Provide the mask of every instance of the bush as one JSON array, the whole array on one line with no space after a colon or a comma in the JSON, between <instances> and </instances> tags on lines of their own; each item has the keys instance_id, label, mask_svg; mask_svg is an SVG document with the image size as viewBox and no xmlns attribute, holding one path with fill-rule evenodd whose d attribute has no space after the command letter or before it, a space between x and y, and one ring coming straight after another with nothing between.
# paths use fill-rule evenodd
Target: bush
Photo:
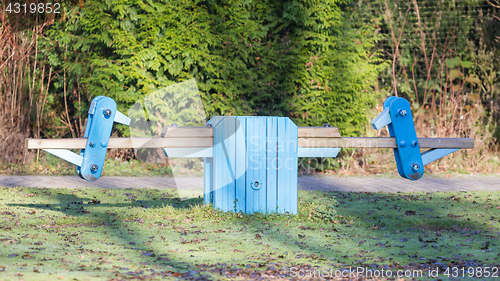
<instances>
[{"instance_id":1,"label":"bush","mask_svg":"<svg viewBox=\"0 0 500 281\"><path fill-rule=\"evenodd\" d=\"M88 1L81 7L67 8L62 19L53 24L43 45L44 53L53 67L66 70L65 80L58 76L51 90L55 96L65 84L69 93L76 89L85 96L77 102L77 95L70 96L68 104L73 119L84 116L90 100L96 95L105 95L117 100L119 110L124 112L144 95L176 83L195 78L208 116L219 115L265 115L288 116L300 125L316 126L329 123L338 127L344 135L358 134L364 130L366 121L365 110L372 101L373 84L378 74L386 65L377 54L369 52L376 37L369 27L355 29L347 23L348 8L343 1L330 0L312 1L287 1L265 0L249 2L237 1L210 1L188 0L150 1L131 0L111 1Z\"/></svg>"}]
</instances>

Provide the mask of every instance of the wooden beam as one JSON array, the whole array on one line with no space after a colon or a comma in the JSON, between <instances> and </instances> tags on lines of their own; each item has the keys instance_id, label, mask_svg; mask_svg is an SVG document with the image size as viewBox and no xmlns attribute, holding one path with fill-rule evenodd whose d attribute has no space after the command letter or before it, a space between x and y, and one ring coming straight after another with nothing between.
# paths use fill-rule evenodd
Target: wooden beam
<instances>
[{"instance_id":1,"label":"wooden beam","mask_svg":"<svg viewBox=\"0 0 500 281\"><path fill-rule=\"evenodd\" d=\"M109 141L108 148L144 148L187 147L212 147L213 139L211 138L167 138L156 137L152 138L111 138ZM28 149L49 149L53 148L68 149L83 149L86 145L87 139L81 138L75 138L73 139L27 139L25 144Z\"/></svg>"},{"instance_id":2,"label":"wooden beam","mask_svg":"<svg viewBox=\"0 0 500 281\"><path fill-rule=\"evenodd\" d=\"M337 127L299 127L298 130L298 137L301 138L340 138L341 136Z\"/></svg>"},{"instance_id":3,"label":"wooden beam","mask_svg":"<svg viewBox=\"0 0 500 281\"><path fill-rule=\"evenodd\" d=\"M170 138L191 138L189 137L198 138L203 138L207 137L211 138L213 135L213 129L208 127L164 127L161 134L161 137Z\"/></svg>"},{"instance_id":4,"label":"wooden beam","mask_svg":"<svg viewBox=\"0 0 500 281\"><path fill-rule=\"evenodd\" d=\"M395 138L389 137L380 137L376 138L364 137L343 137L339 138L299 138L298 143L298 147L328 147L351 148L396 148ZM420 148L474 148L474 140L470 138L418 138Z\"/></svg>"},{"instance_id":5,"label":"wooden beam","mask_svg":"<svg viewBox=\"0 0 500 281\"><path fill-rule=\"evenodd\" d=\"M162 137L173 138L184 137L182 138L193 137L197 138L200 137L213 137L213 129L206 127L164 127L161 135ZM336 138L341 137L338 128L334 127L298 127L298 138Z\"/></svg>"},{"instance_id":6,"label":"wooden beam","mask_svg":"<svg viewBox=\"0 0 500 281\"><path fill-rule=\"evenodd\" d=\"M203 147L212 147L213 141L212 137L168 137L164 138L158 137L152 138L111 138L109 142L108 148L148 148ZM396 148L395 138L389 137L381 137L377 138L361 137L342 137L338 138L298 138L298 147L320 147L343 148ZM74 139L26 139L26 148L31 149L52 149L56 148L65 149L80 149L85 148L87 140L82 138ZM473 139L467 138L418 138L420 148L474 148L474 143Z\"/></svg>"}]
</instances>

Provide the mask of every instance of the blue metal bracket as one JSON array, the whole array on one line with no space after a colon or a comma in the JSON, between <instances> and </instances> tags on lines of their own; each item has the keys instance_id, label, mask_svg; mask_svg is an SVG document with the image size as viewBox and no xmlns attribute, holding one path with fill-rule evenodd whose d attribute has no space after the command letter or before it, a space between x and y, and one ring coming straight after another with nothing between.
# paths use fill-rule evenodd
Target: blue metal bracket
<instances>
[{"instance_id":1,"label":"blue metal bracket","mask_svg":"<svg viewBox=\"0 0 500 281\"><path fill-rule=\"evenodd\" d=\"M425 165L429 164L429 163L434 161L454 152L459 150L459 148L452 148L450 149L431 149L423 153L422 154L422 160L424 164Z\"/></svg>"},{"instance_id":2,"label":"blue metal bracket","mask_svg":"<svg viewBox=\"0 0 500 281\"><path fill-rule=\"evenodd\" d=\"M388 97L384 103L384 111L372 122L372 126L376 129L379 129L386 125L388 126L389 133L391 137L395 137L397 147L393 149L399 174L404 178L412 180L418 180L424 175L424 166L420 152L420 149L413 121L410 105L408 101L402 98L396 97Z\"/></svg>"},{"instance_id":3,"label":"blue metal bracket","mask_svg":"<svg viewBox=\"0 0 500 281\"><path fill-rule=\"evenodd\" d=\"M83 158L82 165L77 167L77 171L80 177L89 181L94 181L100 177L104 163L111 132L114 122L118 122L127 125L130 123L130 119L116 110L116 104L114 100L108 97L100 96L94 98L88 112L88 116L84 138L87 138L86 148L81 150L80 154Z\"/></svg>"},{"instance_id":4,"label":"blue metal bracket","mask_svg":"<svg viewBox=\"0 0 500 281\"><path fill-rule=\"evenodd\" d=\"M84 136L87 140L86 147L80 151L80 155L66 149L43 149L46 151L65 160L77 165L76 169L80 177L89 181L93 181L99 178L101 174L114 121L126 125L130 125L130 118L116 110L116 104L114 100L108 97L102 96L98 96L92 100L86 125Z\"/></svg>"},{"instance_id":5,"label":"blue metal bracket","mask_svg":"<svg viewBox=\"0 0 500 281\"><path fill-rule=\"evenodd\" d=\"M406 99L397 97L389 97L384 102L384 111L376 117L371 123L373 128L377 130L387 126L389 131L390 136L395 138L397 148L393 149L399 174L404 178L412 180L418 180L424 175L424 165L441 158L453 152L459 150L459 148L453 148L439 149L433 148L421 154L409 102Z\"/></svg>"}]
</instances>

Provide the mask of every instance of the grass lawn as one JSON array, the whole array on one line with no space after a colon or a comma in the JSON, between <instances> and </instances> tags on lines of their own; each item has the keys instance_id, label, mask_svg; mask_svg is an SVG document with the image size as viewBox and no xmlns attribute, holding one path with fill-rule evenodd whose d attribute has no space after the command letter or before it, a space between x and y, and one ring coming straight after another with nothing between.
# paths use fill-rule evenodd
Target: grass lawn
<instances>
[{"instance_id":1,"label":"grass lawn","mask_svg":"<svg viewBox=\"0 0 500 281\"><path fill-rule=\"evenodd\" d=\"M393 274L392 279L397 280L396 274L432 275L430 279L482 275L499 276L500 258L500 192L416 193L383 193L309 192L299 191L299 215L248 215L215 211L202 203L201 191L187 194L170 189L157 190L137 189L44 189L17 187L0 189L0 280L82 280L161 279L168 277L175 279L263 279L345 275L371 270L370 274Z\"/></svg>"}]
</instances>

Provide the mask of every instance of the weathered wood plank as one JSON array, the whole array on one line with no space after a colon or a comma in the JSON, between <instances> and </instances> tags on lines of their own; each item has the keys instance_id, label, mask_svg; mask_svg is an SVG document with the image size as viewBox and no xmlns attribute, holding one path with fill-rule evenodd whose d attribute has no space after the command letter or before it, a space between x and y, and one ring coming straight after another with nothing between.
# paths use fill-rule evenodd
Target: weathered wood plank
<instances>
[{"instance_id":1,"label":"weathered wood plank","mask_svg":"<svg viewBox=\"0 0 500 281\"><path fill-rule=\"evenodd\" d=\"M169 138L184 137L213 137L213 129L206 127L164 127L161 136ZM298 132L299 138L324 138L341 137L338 128L334 127L299 127Z\"/></svg>"},{"instance_id":2,"label":"weathered wood plank","mask_svg":"<svg viewBox=\"0 0 500 281\"><path fill-rule=\"evenodd\" d=\"M158 148L173 147L213 147L213 142L212 138L167 138L155 137L153 138L111 138L109 141L108 148ZM26 139L26 148L31 149L45 149L49 148L72 149L84 149L88 139L80 138L76 138L72 139Z\"/></svg>"},{"instance_id":3,"label":"weathered wood plank","mask_svg":"<svg viewBox=\"0 0 500 281\"><path fill-rule=\"evenodd\" d=\"M161 134L161 137L168 138L188 138L192 137L199 138L212 137L213 135L213 129L208 127L164 127Z\"/></svg>"},{"instance_id":4,"label":"weathered wood plank","mask_svg":"<svg viewBox=\"0 0 500 281\"><path fill-rule=\"evenodd\" d=\"M389 137L380 137L376 138L364 137L344 137L340 138L299 138L298 143L298 147L327 147L350 148L396 148L395 138ZM418 138L420 148L474 148L474 140L469 138Z\"/></svg>"},{"instance_id":5,"label":"weathered wood plank","mask_svg":"<svg viewBox=\"0 0 500 281\"><path fill-rule=\"evenodd\" d=\"M212 138L206 137L183 137L168 137L166 138L156 137L154 138L111 138L109 142L108 148L154 148L177 147L212 147L213 143ZM326 147L349 148L396 148L395 138L390 137L381 137L377 138L361 137L343 137L339 138L298 138L298 147ZM31 149L52 149L56 148L65 149L80 149L85 148L87 139L81 138L69 139L26 139L26 148ZM420 148L474 148L474 140L469 138L418 138Z\"/></svg>"},{"instance_id":6,"label":"weathered wood plank","mask_svg":"<svg viewBox=\"0 0 500 281\"><path fill-rule=\"evenodd\" d=\"M301 138L337 138L341 137L341 136L337 127L299 127L298 130L298 137Z\"/></svg>"},{"instance_id":7,"label":"weathered wood plank","mask_svg":"<svg viewBox=\"0 0 500 281\"><path fill-rule=\"evenodd\" d=\"M461 148L470 149L474 148L474 139L470 138L418 138L419 143L421 148Z\"/></svg>"}]
</instances>

